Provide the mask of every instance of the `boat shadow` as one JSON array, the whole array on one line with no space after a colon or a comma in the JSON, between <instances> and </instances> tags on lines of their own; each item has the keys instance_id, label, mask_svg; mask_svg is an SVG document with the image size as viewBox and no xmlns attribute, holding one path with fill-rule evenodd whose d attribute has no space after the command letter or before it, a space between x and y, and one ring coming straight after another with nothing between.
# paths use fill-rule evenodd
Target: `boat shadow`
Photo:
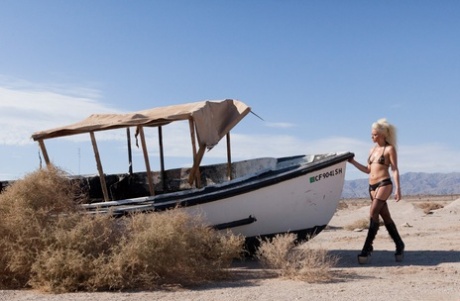
<instances>
[{"instance_id":1,"label":"boat shadow","mask_svg":"<svg viewBox=\"0 0 460 301\"><path fill-rule=\"evenodd\" d=\"M222 281L218 281L199 286L194 288L196 291L203 290L220 289L231 288L254 287L260 286L260 283L265 280L270 279L279 278L279 276L276 272L265 269L259 261L255 259L251 258L246 258L242 259L234 260L229 270L230 272L230 277L227 279Z\"/></svg>"},{"instance_id":2,"label":"boat shadow","mask_svg":"<svg viewBox=\"0 0 460 301\"><path fill-rule=\"evenodd\" d=\"M379 267L404 266L435 266L444 263L456 263L460 262L460 251L447 250L423 250L405 251L403 262L395 262L394 251L382 250L376 250L374 251L368 264L359 264L357 260L357 255L359 254L359 250L329 250L329 254L338 258L338 261L336 267L340 268L355 267L364 267L368 266Z\"/></svg>"}]
</instances>

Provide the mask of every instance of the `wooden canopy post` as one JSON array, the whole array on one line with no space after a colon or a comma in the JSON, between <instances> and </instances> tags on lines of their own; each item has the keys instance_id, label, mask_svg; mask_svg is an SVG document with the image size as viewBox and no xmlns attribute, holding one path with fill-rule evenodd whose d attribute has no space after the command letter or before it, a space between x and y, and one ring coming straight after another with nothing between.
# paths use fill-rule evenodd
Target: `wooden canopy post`
<instances>
[{"instance_id":1,"label":"wooden canopy post","mask_svg":"<svg viewBox=\"0 0 460 301\"><path fill-rule=\"evenodd\" d=\"M132 157L131 140L130 133L130 129L128 126L126 129L127 138L128 156L128 160L129 166L128 171L129 175L131 175L133 174Z\"/></svg>"},{"instance_id":2,"label":"wooden canopy post","mask_svg":"<svg viewBox=\"0 0 460 301\"><path fill-rule=\"evenodd\" d=\"M38 142L46 164L47 166L47 167L51 165L49 157L43 139L39 139Z\"/></svg>"},{"instance_id":3,"label":"wooden canopy post","mask_svg":"<svg viewBox=\"0 0 460 301\"><path fill-rule=\"evenodd\" d=\"M194 123L192 118L189 118L189 124L191 139L192 145L193 159L195 156L197 151L196 148L196 141L195 130Z\"/></svg>"},{"instance_id":4,"label":"wooden canopy post","mask_svg":"<svg viewBox=\"0 0 460 301\"><path fill-rule=\"evenodd\" d=\"M105 179L105 175L104 175L99 153L94 133L95 132L91 131L90 134L92 144L96 161L97 167L99 174L101 186L104 198L104 201L109 201L109 196L107 187Z\"/></svg>"},{"instance_id":5,"label":"wooden canopy post","mask_svg":"<svg viewBox=\"0 0 460 301\"><path fill-rule=\"evenodd\" d=\"M162 130L162 126L158 126L158 133L159 145L160 159L161 175L163 190L164 192L166 189L166 179L165 174L164 155L163 139Z\"/></svg>"},{"instance_id":6,"label":"wooden canopy post","mask_svg":"<svg viewBox=\"0 0 460 301\"><path fill-rule=\"evenodd\" d=\"M232 178L232 166L231 153L230 136L230 132L228 132L226 136L227 148L227 176L228 180L231 180Z\"/></svg>"},{"instance_id":7,"label":"wooden canopy post","mask_svg":"<svg viewBox=\"0 0 460 301\"><path fill-rule=\"evenodd\" d=\"M201 186L201 178L199 170L199 163L197 167L196 165L197 151L196 142L196 138L194 122L192 118L189 118L189 125L192 144L192 150L193 154L192 155L193 161L194 163L191 171L189 175L189 183L191 186L195 180L196 182L196 186L199 187ZM201 162L202 155L199 161ZM203 153L204 155L204 150Z\"/></svg>"},{"instance_id":8,"label":"wooden canopy post","mask_svg":"<svg viewBox=\"0 0 460 301\"><path fill-rule=\"evenodd\" d=\"M192 184L194 180L197 182L197 186L199 187L201 183L200 184L199 171L199 167L205 151L206 150L206 146L204 145L200 145L198 152L194 157L194 163L189 175L189 184Z\"/></svg>"},{"instance_id":9,"label":"wooden canopy post","mask_svg":"<svg viewBox=\"0 0 460 301\"><path fill-rule=\"evenodd\" d=\"M142 126L139 126L139 133L140 135L143 152L146 167L147 177L149 187L149 191L151 196L155 195L154 188L153 180L152 177L147 148L144 131Z\"/></svg>"}]
</instances>

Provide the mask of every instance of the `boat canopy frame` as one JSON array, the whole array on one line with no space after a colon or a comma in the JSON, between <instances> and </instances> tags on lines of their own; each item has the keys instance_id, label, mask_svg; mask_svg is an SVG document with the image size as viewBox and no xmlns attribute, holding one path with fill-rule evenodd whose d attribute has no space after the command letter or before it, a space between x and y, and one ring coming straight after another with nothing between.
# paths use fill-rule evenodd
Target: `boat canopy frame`
<instances>
[{"instance_id":1,"label":"boat canopy frame","mask_svg":"<svg viewBox=\"0 0 460 301\"><path fill-rule=\"evenodd\" d=\"M230 132L252 109L239 100L231 99L224 100L212 100L161 107L123 114L94 114L79 122L61 127L35 132L31 138L38 143L47 166L52 166L44 141L48 139L81 134L89 134L92 144L102 189L105 202L110 200L95 136L95 132L125 128L127 133L129 160L130 167L128 172L132 173L130 130L131 126L136 128L136 137L140 138L145 164L150 195L153 196L155 193L144 130L144 127L157 127L160 152L161 178L165 177L162 127L172 122L188 120L192 147L193 164L189 176L189 182L197 187L201 186L199 168L206 150L211 150L225 135L227 144L227 176L231 180L231 159Z\"/></svg>"}]
</instances>

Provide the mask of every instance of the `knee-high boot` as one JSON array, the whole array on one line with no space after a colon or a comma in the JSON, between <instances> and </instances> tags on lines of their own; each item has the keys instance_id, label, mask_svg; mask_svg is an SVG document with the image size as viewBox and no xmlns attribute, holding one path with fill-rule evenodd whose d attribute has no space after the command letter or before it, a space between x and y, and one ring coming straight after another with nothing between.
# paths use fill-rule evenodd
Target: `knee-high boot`
<instances>
[{"instance_id":1,"label":"knee-high boot","mask_svg":"<svg viewBox=\"0 0 460 301\"><path fill-rule=\"evenodd\" d=\"M366 239L363 248L361 252L358 256L358 259L359 263L367 263L368 259L368 258L371 254L373 250L373 242L377 233L379 229L379 224L378 220L377 222L370 218L370 222L368 231Z\"/></svg>"},{"instance_id":2,"label":"knee-high boot","mask_svg":"<svg viewBox=\"0 0 460 301\"><path fill-rule=\"evenodd\" d=\"M385 224L385 226L390 236L393 240L394 241L396 246L396 250L395 257L396 261L402 261L404 254L405 245L400 236L397 229L395 224L393 223L388 223L390 224Z\"/></svg>"}]
</instances>

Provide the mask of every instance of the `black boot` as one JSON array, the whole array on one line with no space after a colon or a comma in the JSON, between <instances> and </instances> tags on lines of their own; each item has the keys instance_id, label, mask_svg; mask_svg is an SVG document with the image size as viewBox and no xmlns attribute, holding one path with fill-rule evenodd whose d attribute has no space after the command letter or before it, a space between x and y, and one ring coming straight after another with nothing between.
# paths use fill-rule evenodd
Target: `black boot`
<instances>
[{"instance_id":1,"label":"black boot","mask_svg":"<svg viewBox=\"0 0 460 301\"><path fill-rule=\"evenodd\" d=\"M377 233L379 229L379 222L373 221L375 220L370 219L370 222L367 236L365 242L365 243L361 252L358 256L358 261L360 264L367 263L371 254L373 250L373 242Z\"/></svg>"},{"instance_id":2,"label":"black boot","mask_svg":"<svg viewBox=\"0 0 460 301\"><path fill-rule=\"evenodd\" d=\"M389 234L395 243L396 247L395 259L398 262L402 261L404 254L405 245L400 236L397 229L395 224L393 223L389 223L391 224L385 224L385 226Z\"/></svg>"}]
</instances>

